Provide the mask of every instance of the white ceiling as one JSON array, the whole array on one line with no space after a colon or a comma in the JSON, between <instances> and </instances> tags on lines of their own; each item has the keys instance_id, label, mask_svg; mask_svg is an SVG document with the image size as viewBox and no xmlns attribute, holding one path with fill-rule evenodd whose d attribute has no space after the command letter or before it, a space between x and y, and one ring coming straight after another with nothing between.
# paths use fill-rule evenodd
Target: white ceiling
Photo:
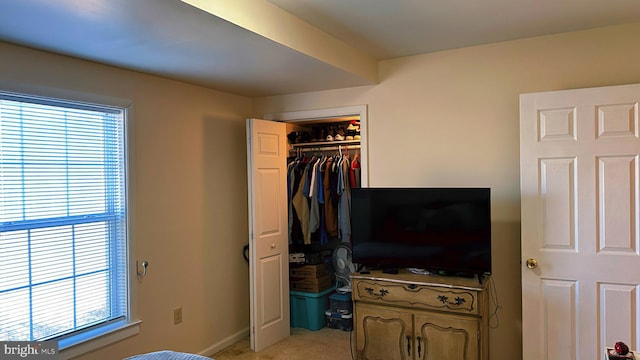
<instances>
[{"instance_id":1,"label":"white ceiling","mask_svg":"<svg viewBox=\"0 0 640 360\"><path fill-rule=\"evenodd\" d=\"M380 59L387 59L436 51L536 36L581 30L611 25L640 21L640 1L636 0L267 0L285 10L358 49Z\"/></svg>"},{"instance_id":2,"label":"white ceiling","mask_svg":"<svg viewBox=\"0 0 640 360\"><path fill-rule=\"evenodd\" d=\"M320 58L248 30L242 24L238 25L178 0L0 0L0 41L17 44L197 84L246 96L263 96L367 85L372 81ZM640 1L633 0L269 0L269 6L276 5L283 14L290 13L373 59L385 59L526 37L640 21ZM265 5L266 0L226 0L224 6L232 7L241 4Z\"/></svg>"}]
</instances>

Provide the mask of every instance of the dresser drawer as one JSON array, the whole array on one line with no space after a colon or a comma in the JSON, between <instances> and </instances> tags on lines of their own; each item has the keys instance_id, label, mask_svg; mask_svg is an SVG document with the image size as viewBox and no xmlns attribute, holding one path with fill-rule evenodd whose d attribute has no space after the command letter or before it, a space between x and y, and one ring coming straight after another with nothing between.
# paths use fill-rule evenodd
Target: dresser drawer
<instances>
[{"instance_id":1,"label":"dresser drawer","mask_svg":"<svg viewBox=\"0 0 640 360\"><path fill-rule=\"evenodd\" d=\"M374 303L432 310L440 310L457 313L466 314L478 314L477 291L460 289L451 289L443 287L437 287L419 284L403 283L373 280L354 279L352 293L353 301L363 301Z\"/></svg>"}]
</instances>

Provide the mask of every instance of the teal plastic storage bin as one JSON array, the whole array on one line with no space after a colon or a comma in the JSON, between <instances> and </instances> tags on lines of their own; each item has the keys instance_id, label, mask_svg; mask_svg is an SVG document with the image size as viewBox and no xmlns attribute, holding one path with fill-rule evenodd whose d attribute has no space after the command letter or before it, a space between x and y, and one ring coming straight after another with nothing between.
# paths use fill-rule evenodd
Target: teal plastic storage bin
<instances>
[{"instance_id":1,"label":"teal plastic storage bin","mask_svg":"<svg viewBox=\"0 0 640 360\"><path fill-rule=\"evenodd\" d=\"M326 321L325 312L329 307L328 295L335 290L333 287L319 293L311 293L295 291L290 291L290 323L292 327L304 328L315 331L325 327Z\"/></svg>"}]
</instances>

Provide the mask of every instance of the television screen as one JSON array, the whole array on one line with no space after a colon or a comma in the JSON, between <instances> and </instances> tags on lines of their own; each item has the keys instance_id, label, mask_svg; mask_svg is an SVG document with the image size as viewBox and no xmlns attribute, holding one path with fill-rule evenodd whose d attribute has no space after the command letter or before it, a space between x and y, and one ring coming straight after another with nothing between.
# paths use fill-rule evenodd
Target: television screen
<instances>
[{"instance_id":1,"label":"television screen","mask_svg":"<svg viewBox=\"0 0 640 360\"><path fill-rule=\"evenodd\" d=\"M352 209L351 213L352 233L353 261L371 268L417 268L448 275L479 275L491 273L491 241L490 188L353 188L352 193Z\"/></svg>"}]
</instances>

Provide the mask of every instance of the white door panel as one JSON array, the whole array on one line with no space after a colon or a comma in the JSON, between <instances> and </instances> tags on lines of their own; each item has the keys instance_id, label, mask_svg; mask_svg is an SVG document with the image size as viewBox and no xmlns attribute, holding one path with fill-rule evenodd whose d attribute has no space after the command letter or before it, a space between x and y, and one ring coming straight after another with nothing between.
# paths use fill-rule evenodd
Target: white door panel
<instances>
[{"instance_id":1,"label":"white door panel","mask_svg":"<svg viewBox=\"0 0 640 360\"><path fill-rule=\"evenodd\" d=\"M560 359L602 359L605 347L624 340L632 349L640 346L640 318L639 173L640 141L638 135L638 103L640 99L640 85L619 86L521 95L521 147L523 348L523 360ZM526 265L529 258L537 260L538 267L530 270Z\"/></svg>"},{"instance_id":2,"label":"white door panel","mask_svg":"<svg viewBox=\"0 0 640 360\"><path fill-rule=\"evenodd\" d=\"M248 153L249 219L251 322L251 349L257 352L289 336L290 327L288 269L288 225L286 183L286 130L284 124L271 121L247 119Z\"/></svg>"}]
</instances>

